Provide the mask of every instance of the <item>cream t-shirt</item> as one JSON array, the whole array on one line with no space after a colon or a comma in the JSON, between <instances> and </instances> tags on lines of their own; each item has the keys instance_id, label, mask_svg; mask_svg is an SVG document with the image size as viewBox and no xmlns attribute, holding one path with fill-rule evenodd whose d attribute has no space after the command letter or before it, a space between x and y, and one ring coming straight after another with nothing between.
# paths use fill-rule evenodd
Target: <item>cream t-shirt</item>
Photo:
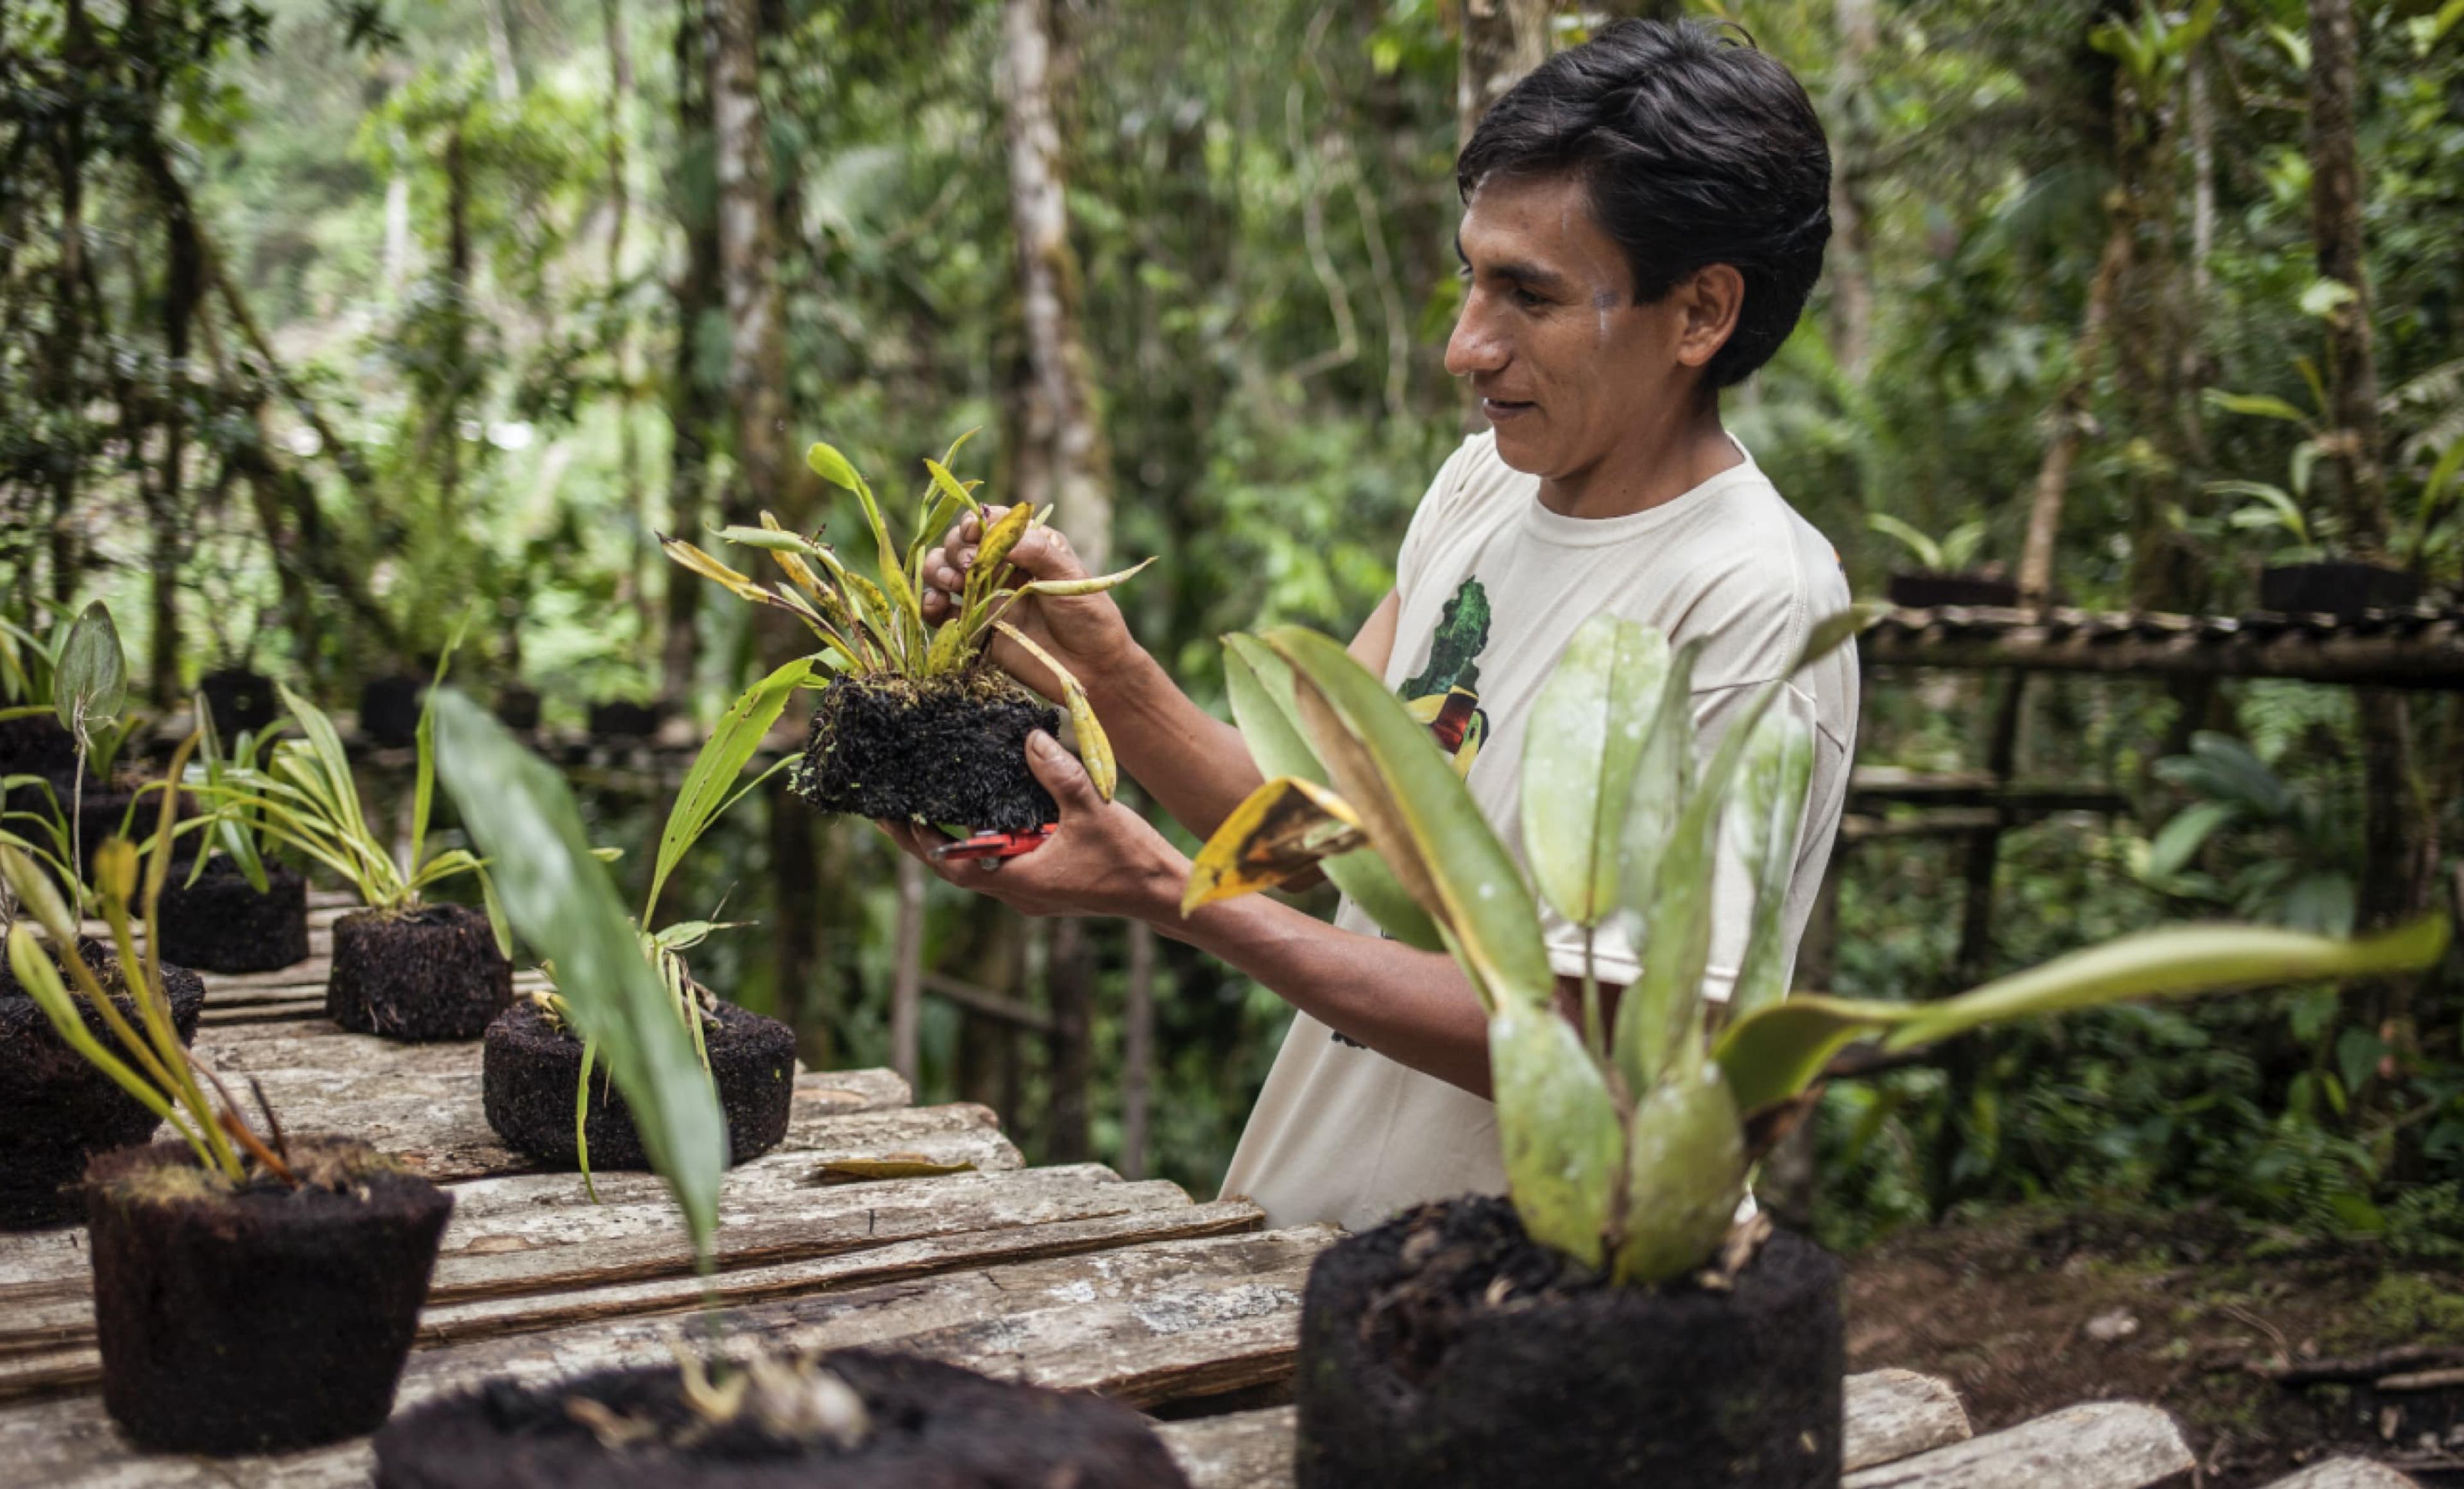
<instances>
[{"instance_id":1,"label":"cream t-shirt","mask_svg":"<svg viewBox=\"0 0 2464 1489\"><path fill-rule=\"evenodd\" d=\"M1755 686L1779 677L1814 624L1848 607L1849 591L1834 547L1780 497L1750 458L1661 505L1624 517L1582 521L1551 512L1538 501L1538 478L1507 468L1488 433L1468 438L1442 467L1414 518L1397 560L1398 630L1385 679L1456 753L1472 793L1499 835L1521 856L1519 788L1529 709L1577 627L1602 610L1657 627L1675 644L1702 638L1692 692L1705 759ZM1361 1230L1412 1204L1470 1192L1504 1192L1505 1180L1492 1103L1363 1047L1303 1012L1295 1017L1238 1146L1222 1189L1259 1202L1275 1227L1326 1219ZM1815 761L1783 919L1790 963L1819 889L1844 800L1859 706L1855 650L1843 646L1790 679L1780 701L1813 729ZM1750 904L1743 865L1724 849L1717 886L1708 996L1725 1000L1746 940ZM1639 970L1636 948L1604 929L1593 948L1602 982L1629 985ZM1579 977L1584 963L1580 931L1542 907L1554 969ZM1346 900L1334 923L1353 932L1379 935L1375 922Z\"/></svg>"}]
</instances>

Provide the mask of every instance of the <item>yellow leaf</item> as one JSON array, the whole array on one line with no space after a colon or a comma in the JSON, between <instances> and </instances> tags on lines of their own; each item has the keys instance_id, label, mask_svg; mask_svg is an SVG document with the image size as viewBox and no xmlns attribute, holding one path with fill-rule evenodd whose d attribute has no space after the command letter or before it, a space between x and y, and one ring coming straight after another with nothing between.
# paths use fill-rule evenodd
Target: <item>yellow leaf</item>
<instances>
[{"instance_id":1,"label":"yellow leaf","mask_svg":"<svg viewBox=\"0 0 2464 1489\"><path fill-rule=\"evenodd\" d=\"M1331 790L1296 777L1280 777L1261 785L1226 817L1198 855L1181 900L1183 916L1205 904L1278 886L1315 867L1322 859L1361 847L1368 841L1351 806Z\"/></svg>"},{"instance_id":2,"label":"yellow leaf","mask_svg":"<svg viewBox=\"0 0 2464 1489\"><path fill-rule=\"evenodd\" d=\"M917 1155L893 1154L880 1159L850 1159L826 1162L820 1166L811 1181L823 1186L943 1176L975 1170L972 1161L950 1164L934 1162Z\"/></svg>"}]
</instances>

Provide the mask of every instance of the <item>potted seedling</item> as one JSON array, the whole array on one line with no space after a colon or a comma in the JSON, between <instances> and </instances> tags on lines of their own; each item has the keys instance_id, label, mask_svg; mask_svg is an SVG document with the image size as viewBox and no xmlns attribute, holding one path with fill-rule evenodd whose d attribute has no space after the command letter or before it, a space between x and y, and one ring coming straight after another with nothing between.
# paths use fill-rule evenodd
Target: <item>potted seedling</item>
<instances>
[{"instance_id":1,"label":"potted seedling","mask_svg":"<svg viewBox=\"0 0 2464 1489\"><path fill-rule=\"evenodd\" d=\"M643 739L655 734L665 717L664 707L655 700L647 702L622 699L614 699L592 703L587 710L587 730L593 737L603 739Z\"/></svg>"},{"instance_id":2,"label":"potted seedling","mask_svg":"<svg viewBox=\"0 0 2464 1489\"><path fill-rule=\"evenodd\" d=\"M1867 515L1867 526L1901 543L1919 566L1915 570L1894 570L1887 581L1886 593L1892 604L1911 608L1956 606L2012 608L2020 603L2016 585L2001 575L1998 566L1972 567L1987 532L1981 521L1961 523L1940 539L1887 512L1874 512Z\"/></svg>"},{"instance_id":3,"label":"potted seedling","mask_svg":"<svg viewBox=\"0 0 2464 1489\"><path fill-rule=\"evenodd\" d=\"M364 1145L345 1138L286 1135L257 1091L265 1136L252 1129L222 1082L190 1056L180 1029L184 1000L150 924L138 952L136 909L149 919L169 876L175 804L165 792L150 855L117 837L97 851L98 889L113 949L106 960L78 951L77 916L25 854L0 846L0 872L44 929L48 944L20 922L8 933L9 968L59 1038L145 1112L141 1141L158 1119L174 1128L176 1142L102 1153L85 1168L85 1200L105 1408L133 1441L146 1449L218 1454L280 1451L370 1432L387 1415L452 1199Z\"/></svg>"},{"instance_id":4,"label":"potted seedling","mask_svg":"<svg viewBox=\"0 0 2464 1489\"><path fill-rule=\"evenodd\" d=\"M1231 638L1226 676L1244 736L1267 781L1227 819L1197 859L1184 905L1276 884L1318 863L1397 940L1452 952L1487 1010L1493 1095L1509 1194L1426 1205L1329 1249L1310 1273L1296 1365L1301 1485L1835 1485L1839 1476L1842 1351L1836 1260L1806 1240L1737 1217L1753 1163L1806 1105L1827 1059L1859 1036L1902 1050L2027 1013L2251 983L2365 975L2430 965L2447 945L2443 920L2358 943L2256 926L2167 929L2112 943L1937 1004L1902 1004L1808 996L1783 1001L1788 971L1782 910L1812 767L1806 724L1772 705L1784 678L1751 698L1707 762L1697 763L1690 683L1694 653L1636 623L1601 615L1580 629L1532 710L1521 818L1529 883L1422 723L1335 642L1303 630ZM1544 902L1587 934L1622 920L1644 966L1613 1005L1591 975L1563 1014L1537 909ZM1705 1038L1712 888L1724 835L1753 897L1747 944L1718 1038ZM1850 627L1821 627L1807 655L1839 644Z\"/></svg>"},{"instance_id":5,"label":"potted seedling","mask_svg":"<svg viewBox=\"0 0 2464 1489\"><path fill-rule=\"evenodd\" d=\"M803 1484L827 1489L913 1484L946 1488L1069 1484L1081 1489L1167 1489L1186 1482L1137 1413L1099 1398L1004 1383L924 1360L852 1352L825 1355L681 1348L676 1361L555 1382L495 1381L408 1411L376 1435L375 1483L382 1489L513 1489L620 1484L677 1487ZM727 1153L725 1122L691 1041L604 867L591 856L572 797L561 779L469 700L450 694L439 708L444 779L494 865L510 920L560 967L575 1025L603 1051L707 1270Z\"/></svg>"},{"instance_id":6,"label":"potted seedling","mask_svg":"<svg viewBox=\"0 0 2464 1489\"><path fill-rule=\"evenodd\" d=\"M717 927L710 921L682 922L650 930L668 878L695 842L729 806L768 780L785 762L739 787L737 779L810 669L800 660L781 667L736 700L693 763L661 833L648 895L636 925L640 952L655 971L677 1026L689 1032L696 1056L713 1082L725 1116L732 1160L739 1163L773 1148L786 1134L793 1096L796 1036L788 1026L724 1002L693 978L683 956ZM650 1167L649 1151L591 1045L578 1033L564 985L568 973L551 964L552 989L522 998L487 1027L484 1047L484 1107L490 1125L514 1148L550 1165L638 1169Z\"/></svg>"},{"instance_id":7,"label":"potted seedling","mask_svg":"<svg viewBox=\"0 0 2464 1489\"><path fill-rule=\"evenodd\" d=\"M63 777L77 766L75 739L59 722L53 700L53 670L70 626L65 616L56 618L48 634L38 634L33 626L0 616L0 777L23 775Z\"/></svg>"},{"instance_id":8,"label":"potted seedling","mask_svg":"<svg viewBox=\"0 0 2464 1489\"><path fill-rule=\"evenodd\" d=\"M226 755L213 711L201 700L199 708L198 796L216 805L209 814L182 823L180 833L196 834L185 859L175 861L172 879L165 888L156 921L165 957L185 967L221 973L252 973L294 966L310 955L306 876L273 856L264 807L250 804L237 785L245 777L261 777L275 733L241 733Z\"/></svg>"},{"instance_id":9,"label":"potted seedling","mask_svg":"<svg viewBox=\"0 0 2464 1489\"><path fill-rule=\"evenodd\" d=\"M2280 397L2209 389L2206 401L2223 411L2290 423L2305 435L2293 451L2286 485L2241 479L2211 481L2204 488L2211 494L2244 500L2226 520L2238 529L2280 534L2280 542L2258 573L2257 609L2283 613L2321 613L2347 619L2371 610L2408 608L2420 602L2420 577L2410 570L2351 555L2340 556L2305 512L2313 471L2333 432L2334 418L2325 412L2306 413ZM2325 393L2308 358L2295 361L2320 411L2327 409ZM2425 524L2435 514L2436 484L2423 507Z\"/></svg>"},{"instance_id":10,"label":"potted seedling","mask_svg":"<svg viewBox=\"0 0 2464 1489\"><path fill-rule=\"evenodd\" d=\"M859 498L878 557L878 583L844 563L828 544L782 530L766 512L760 527L729 527L722 538L768 550L787 577L785 586L759 584L681 539L661 539L670 557L747 601L787 611L811 629L822 646L814 660L833 672L812 718L802 761L790 773L790 788L820 811L1020 835L1037 833L1057 820L1056 805L1025 767L1024 740L1034 729L1058 730L1057 711L988 660L987 649L996 633L1009 637L1050 670L1061 686L1082 756L1108 799L1116 777L1110 747L1078 680L1002 617L1025 594L1089 594L1111 589L1146 566L1085 581L1025 581L1005 556L1050 510L1021 502L993 520L949 468L957 443L943 461L926 460L931 479L921 500L916 535L901 556L869 486L836 449L817 442L806 453L810 469ZM927 629L920 607L923 558L932 539L963 512L984 518L985 537L951 616L937 631Z\"/></svg>"},{"instance_id":11,"label":"potted seedling","mask_svg":"<svg viewBox=\"0 0 2464 1489\"><path fill-rule=\"evenodd\" d=\"M424 702L415 731L414 792L406 856L398 861L367 821L341 738L325 713L285 687L283 703L304 737L278 741L265 768L237 770L211 796L217 808L254 812L261 835L341 877L366 907L335 922L326 1013L343 1028L407 1041L474 1039L512 1003L510 937L495 907L485 862L464 848L435 851L428 839L436 770L431 711ZM476 876L489 909L426 901L428 892L463 874Z\"/></svg>"},{"instance_id":12,"label":"potted seedling","mask_svg":"<svg viewBox=\"0 0 2464 1489\"><path fill-rule=\"evenodd\" d=\"M412 672L399 671L373 678L363 684L357 718L359 730L371 744L383 748L413 747L424 713L423 700L430 679Z\"/></svg>"}]
</instances>

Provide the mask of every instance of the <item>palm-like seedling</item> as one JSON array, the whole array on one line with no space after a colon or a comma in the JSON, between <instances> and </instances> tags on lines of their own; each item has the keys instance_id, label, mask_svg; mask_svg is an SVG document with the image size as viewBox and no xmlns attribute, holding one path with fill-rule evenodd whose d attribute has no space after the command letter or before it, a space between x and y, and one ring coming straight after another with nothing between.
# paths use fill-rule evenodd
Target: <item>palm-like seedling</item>
<instances>
[{"instance_id":1,"label":"palm-like seedling","mask_svg":"<svg viewBox=\"0 0 2464 1489\"><path fill-rule=\"evenodd\" d=\"M1784 679L1754 695L1708 760L1698 760L1690 687L1693 655L1642 625L1602 614L1580 628L1532 710L1522 791L1528 880L1424 727L1335 641L1300 629L1230 638L1227 668L1236 715L1267 782L1224 822L1198 857L1183 907L1274 885L1316 864L1399 941L1452 952L1487 1009L1493 1092L1511 1198L1531 1237L1636 1285L1659 1284L1705 1266L1727 1235L1760 1146L1810 1095L1830 1056L1857 1037L1909 1049L1996 1021L2137 997L2175 996L2255 983L2371 975L2428 966L2444 951L2449 927L2437 917L2368 940L2345 941L2257 926L2167 928L2121 939L1938 1003L1910 1004L1810 996L1786 999L1787 950L1781 915L1810 778L1813 744L1805 724L1774 706ZM1587 933L1621 921L1643 955L1642 970L1608 1017L1595 978L1585 975L1578 1024L1560 1016L1537 907L1542 900ZM1713 871L1724 838L1743 862L1754 900L1746 947L1723 1028L1707 1038L1704 983L1711 942ZM1845 641L1854 624L1845 614L1818 629L1797 665Z\"/></svg>"}]
</instances>

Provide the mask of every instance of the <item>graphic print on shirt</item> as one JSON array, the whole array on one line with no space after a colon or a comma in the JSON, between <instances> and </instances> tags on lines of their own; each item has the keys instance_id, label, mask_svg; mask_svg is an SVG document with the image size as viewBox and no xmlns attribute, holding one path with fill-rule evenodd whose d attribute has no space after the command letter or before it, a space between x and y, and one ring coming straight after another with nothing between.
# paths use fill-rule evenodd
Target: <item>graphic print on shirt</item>
<instances>
[{"instance_id":1,"label":"graphic print on shirt","mask_svg":"<svg viewBox=\"0 0 2464 1489\"><path fill-rule=\"evenodd\" d=\"M1491 612L1486 591L1476 576L1466 578L1443 607L1433 636L1428 663L1422 672L1405 679L1397 690L1410 713L1426 724L1448 754L1459 776L1467 775L1487 734L1487 716L1478 705L1479 659L1488 645ZM1363 1051L1368 1047L1337 1031L1330 1031L1333 1043Z\"/></svg>"},{"instance_id":2,"label":"graphic print on shirt","mask_svg":"<svg viewBox=\"0 0 2464 1489\"><path fill-rule=\"evenodd\" d=\"M1487 594L1477 576L1467 577L1441 609L1425 670L1403 680L1397 690L1412 715L1426 724L1448 753L1459 776L1467 776L1485 740L1488 721L1478 700L1479 660L1489 641L1491 609Z\"/></svg>"}]
</instances>

